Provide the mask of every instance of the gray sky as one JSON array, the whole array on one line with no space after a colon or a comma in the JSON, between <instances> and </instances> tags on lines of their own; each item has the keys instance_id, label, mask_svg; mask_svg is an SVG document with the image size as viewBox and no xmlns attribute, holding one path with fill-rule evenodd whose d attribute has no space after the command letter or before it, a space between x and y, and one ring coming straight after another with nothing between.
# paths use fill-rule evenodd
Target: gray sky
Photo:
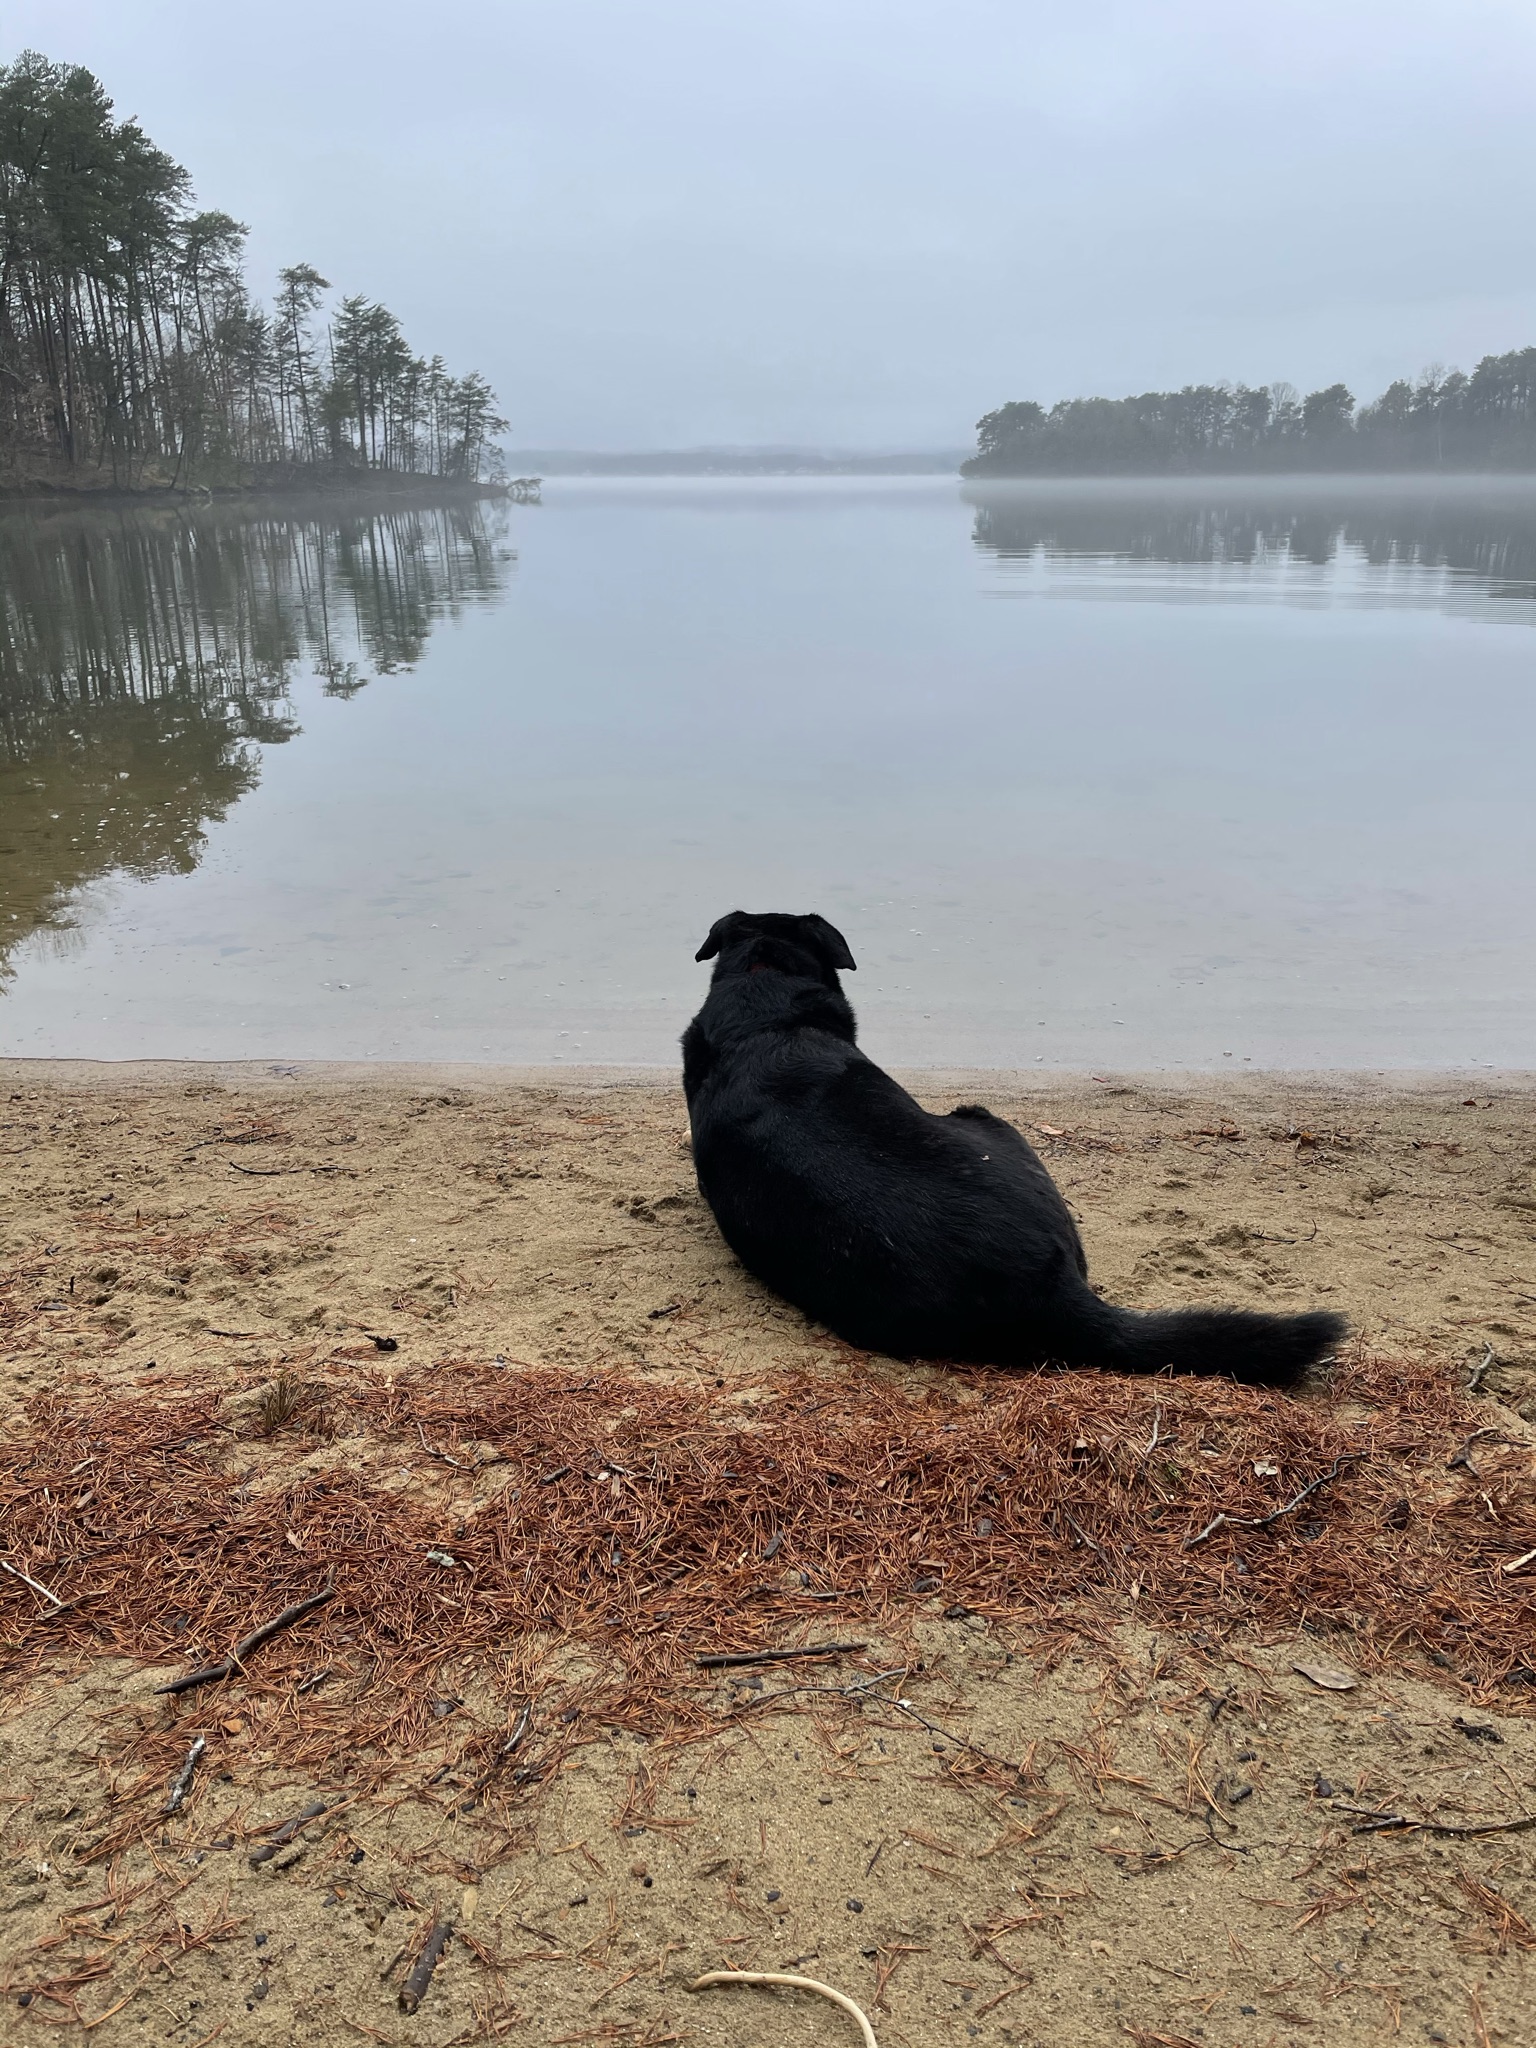
<instances>
[{"instance_id":1,"label":"gray sky","mask_svg":"<svg viewBox=\"0 0 1536 2048\"><path fill-rule=\"evenodd\" d=\"M1346 381L1363 398L1394 376L1536 341L1536 8L1520 0L1309 0L1245 9L1225 0L765 0L367 0L6 0L3 54L28 46L96 70L117 102L193 172L200 198L250 222L255 283L299 258L395 309L415 347L492 377L520 445L634 448L736 441L899 447L964 445L979 413L1008 398L1123 392L1208 379Z\"/></svg>"}]
</instances>

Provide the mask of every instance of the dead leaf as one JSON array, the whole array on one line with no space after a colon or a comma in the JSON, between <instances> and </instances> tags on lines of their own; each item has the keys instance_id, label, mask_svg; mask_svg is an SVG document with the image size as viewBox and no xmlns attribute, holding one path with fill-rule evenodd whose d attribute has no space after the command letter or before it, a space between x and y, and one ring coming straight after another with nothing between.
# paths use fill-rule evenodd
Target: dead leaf
<instances>
[{"instance_id":1,"label":"dead leaf","mask_svg":"<svg viewBox=\"0 0 1536 2048\"><path fill-rule=\"evenodd\" d=\"M1037 1124L1035 1127L1038 1133L1054 1138L1067 1135L1063 1129L1045 1124Z\"/></svg>"},{"instance_id":2,"label":"dead leaf","mask_svg":"<svg viewBox=\"0 0 1536 2048\"><path fill-rule=\"evenodd\" d=\"M1324 1663L1297 1663L1293 1664L1292 1669L1317 1686L1332 1691L1343 1691L1354 1689L1359 1683L1358 1677L1342 1667Z\"/></svg>"}]
</instances>

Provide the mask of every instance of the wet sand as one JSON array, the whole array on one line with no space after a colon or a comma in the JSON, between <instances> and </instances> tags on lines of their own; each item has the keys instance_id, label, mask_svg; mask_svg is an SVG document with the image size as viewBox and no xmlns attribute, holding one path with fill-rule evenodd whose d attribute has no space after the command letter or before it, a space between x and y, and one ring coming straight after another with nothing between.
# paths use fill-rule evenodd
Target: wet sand
<instances>
[{"instance_id":1,"label":"wet sand","mask_svg":"<svg viewBox=\"0 0 1536 2048\"><path fill-rule=\"evenodd\" d=\"M32 1662L5 1709L0 1974L13 2023L62 2020L65 2041L123 1999L97 2037L198 2043L486 2040L837 2044L853 2025L823 2001L729 1988L691 1999L681 1985L703 1968L798 1966L857 1997L885 2042L1288 2042L1522 2038L1536 2027L1526 1954L1536 1939L1536 1834L1354 1833L1319 1789L1470 1818L1536 1813L1536 1730L1519 1687L1479 1701L1453 1671L1372 1666L1335 1694L1296 1674L1297 1639L1207 1644L1146 1629L1128 1594L1116 1628L1040 1656L936 1601L921 1615L923 1713L988 1751L1035 1760L1027 1791L1012 1799L955 1775L956 1746L890 1714L828 1698L678 1748L616 1730L581 1749L540 1798L476 1826L425 1789L453 1762L454 1706L437 1754L402 1761L397 1782L295 1832L298 1857L243 1854L308 1801L348 1798L285 1760L282 1697L197 1693L180 1709L152 1692L169 1674L115 1656ZM11 1430L44 1392L128 1402L198 1389L247 1408L283 1375L405 1378L461 1361L567 1368L587 1381L687 1383L724 1402L782 1374L871 1372L907 1390L941 1383L940 1369L858 1360L740 1274L693 1188L681 1094L653 1075L6 1062L0 1069L0 1385ZM1066 1083L999 1074L909 1077L931 1107L985 1099L1031 1135L1079 1214L1096 1283L1123 1302L1341 1307L1367 1347L1474 1393L1478 1424L1508 1447L1531 1445L1536 1414L1536 1084L1529 1078L1226 1077L1183 1084L1108 1075ZM98 1858L113 1820L200 1728L219 1751L185 1816ZM434 1913L463 1928L414 2018L397 2007L398 1984ZM338 1454L277 1435L258 1446L267 1478ZM35 1639L36 1597L13 1583L0 1592L7 1642ZM394 1484L431 1488L430 1456Z\"/></svg>"}]
</instances>

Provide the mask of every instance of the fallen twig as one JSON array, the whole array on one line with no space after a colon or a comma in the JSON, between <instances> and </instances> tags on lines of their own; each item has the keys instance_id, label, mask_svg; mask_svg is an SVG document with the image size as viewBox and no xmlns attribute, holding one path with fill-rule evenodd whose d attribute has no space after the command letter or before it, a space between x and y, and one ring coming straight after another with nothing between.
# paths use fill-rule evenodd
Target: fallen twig
<instances>
[{"instance_id":1,"label":"fallen twig","mask_svg":"<svg viewBox=\"0 0 1536 2048\"><path fill-rule=\"evenodd\" d=\"M693 1662L699 1669L719 1669L743 1667L806 1658L859 1652L868 1647L863 1641L807 1645L800 1648L769 1650L753 1653L714 1654L696 1657Z\"/></svg>"},{"instance_id":2,"label":"fallen twig","mask_svg":"<svg viewBox=\"0 0 1536 2048\"><path fill-rule=\"evenodd\" d=\"M31 1589L50 1602L55 1609L62 1611L68 1604L23 1570L0 1557L0 1569L23 1582Z\"/></svg>"},{"instance_id":3,"label":"fallen twig","mask_svg":"<svg viewBox=\"0 0 1536 2048\"><path fill-rule=\"evenodd\" d=\"M461 1815L477 1803L480 1794L506 1761L522 1744L531 1729L533 1710L531 1701L525 1703L510 1736L499 1748L485 1772L472 1785L466 1800L460 1803L455 1811Z\"/></svg>"},{"instance_id":4,"label":"fallen twig","mask_svg":"<svg viewBox=\"0 0 1536 2048\"><path fill-rule=\"evenodd\" d=\"M243 1665L244 1659L277 1634L333 1598L334 1588L329 1582L320 1592L289 1606L270 1621L261 1625L238 1643L228 1656L215 1664L202 1667L155 1689L157 1694L178 1694L230 1676Z\"/></svg>"},{"instance_id":5,"label":"fallen twig","mask_svg":"<svg viewBox=\"0 0 1536 2048\"><path fill-rule=\"evenodd\" d=\"M1484 1358L1472 1368L1467 1384L1467 1392L1472 1393L1480 1392L1484 1378L1490 1369L1498 1362L1492 1346L1487 1344Z\"/></svg>"},{"instance_id":6,"label":"fallen twig","mask_svg":"<svg viewBox=\"0 0 1536 2048\"><path fill-rule=\"evenodd\" d=\"M431 1979L444 1950L454 1931L454 1922L450 1917L434 1921L421 1952L411 1969L399 1994L399 2005L406 2014L415 2014L430 1984Z\"/></svg>"},{"instance_id":7,"label":"fallen twig","mask_svg":"<svg viewBox=\"0 0 1536 2048\"><path fill-rule=\"evenodd\" d=\"M248 1861L252 1868L257 1868L273 1858L308 1822L325 1814L328 1809L325 1801L311 1801L296 1815L269 1834L264 1844L249 1855Z\"/></svg>"},{"instance_id":8,"label":"fallen twig","mask_svg":"<svg viewBox=\"0 0 1536 2048\"><path fill-rule=\"evenodd\" d=\"M189 1794L196 1768L206 1748L206 1738L199 1735L190 1747L182 1766L170 1789L163 1812L167 1817L177 1812Z\"/></svg>"},{"instance_id":9,"label":"fallen twig","mask_svg":"<svg viewBox=\"0 0 1536 2048\"><path fill-rule=\"evenodd\" d=\"M1224 1526L1262 1529L1291 1514L1318 1490L1338 1477L1349 1463L1358 1462L1366 1453L1345 1453L1336 1458L1330 1468L1279 1508L1262 1517L1248 1517L1219 1513L1198 1533L1184 1540L1181 1548L1186 1551L1202 1543Z\"/></svg>"},{"instance_id":10,"label":"fallen twig","mask_svg":"<svg viewBox=\"0 0 1536 2048\"><path fill-rule=\"evenodd\" d=\"M904 1698L897 1698L887 1702L932 1733L992 1763L1018 1775L1022 1774L1023 1766L1001 1757L973 1743L921 1714L911 1701Z\"/></svg>"},{"instance_id":11,"label":"fallen twig","mask_svg":"<svg viewBox=\"0 0 1536 2048\"><path fill-rule=\"evenodd\" d=\"M1437 1822L1424 1817L1364 1808L1335 1800L1332 1804L1336 1811L1362 1816L1362 1824L1352 1829L1355 1834L1377 1833L1399 1828L1409 1829L1446 1837L1474 1837L1506 1832L1517 1832L1536 1826L1536 1813L1520 1815L1501 1821L1461 1824Z\"/></svg>"},{"instance_id":12,"label":"fallen twig","mask_svg":"<svg viewBox=\"0 0 1536 2048\"><path fill-rule=\"evenodd\" d=\"M693 1993L714 1985L728 1983L782 1986L813 1991L835 2003L851 2015L860 2028L865 2048L879 2048L871 2023L860 2008L845 1994L817 1980L785 1972L766 1972L726 1970L706 1973L685 1987Z\"/></svg>"},{"instance_id":13,"label":"fallen twig","mask_svg":"<svg viewBox=\"0 0 1536 2048\"><path fill-rule=\"evenodd\" d=\"M1486 1437L1500 1438L1501 1433L1495 1425L1485 1425L1471 1433L1456 1452L1447 1462L1446 1470L1467 1469L1476 1479L1479 1475L1470 1455L1474 1444Z\"/></svg>"},{"instance_id":14,"label":"fallen twig","mask_svg":"<svg viewBox=\"0 0 1536 2048\"><path fill-rule=\"evenodd\" d=\"M1108 1562L1102 1547L1088 1533L1072 1513L1064 1505L1061 1509L1062 1515L1079 1538L1081 1544L1093 1550L1103 1561Z\"/></svg>"}]
</instances>

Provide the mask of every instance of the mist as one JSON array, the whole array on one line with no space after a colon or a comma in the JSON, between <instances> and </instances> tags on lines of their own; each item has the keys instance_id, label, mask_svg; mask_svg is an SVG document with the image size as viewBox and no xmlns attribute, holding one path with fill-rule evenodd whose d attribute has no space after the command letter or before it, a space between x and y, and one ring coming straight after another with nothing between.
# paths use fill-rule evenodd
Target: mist
<instances>
[{"instance_id":1,"label":"mist","mask_svg":"<svg viewBox=\"0 0 1536 2048\"><path fill-rule=\"evenodd\" d=\"M978 414L1008 398L1115 394L1222 378L1381 388L1393 377L1523 344L1536 332L1536 284L1523 261L1536 182L1529 137L1536 17L1515 4L1300 6L1236 14L1207 0L1075 10L971 0L936 6L790 0L764 13L670 0L639 10L608 0L416 7L274 0L256 16L174 0L11 0L3 55L31 46L96 70L117 103L193 173L200 199L251 224L251 284L265 294L279 266L304 261L389 305L451 358L481 365L511 417L513 446L632 447L791 443L856 448L965 447Z\"/></svg>"}]
</instances>

